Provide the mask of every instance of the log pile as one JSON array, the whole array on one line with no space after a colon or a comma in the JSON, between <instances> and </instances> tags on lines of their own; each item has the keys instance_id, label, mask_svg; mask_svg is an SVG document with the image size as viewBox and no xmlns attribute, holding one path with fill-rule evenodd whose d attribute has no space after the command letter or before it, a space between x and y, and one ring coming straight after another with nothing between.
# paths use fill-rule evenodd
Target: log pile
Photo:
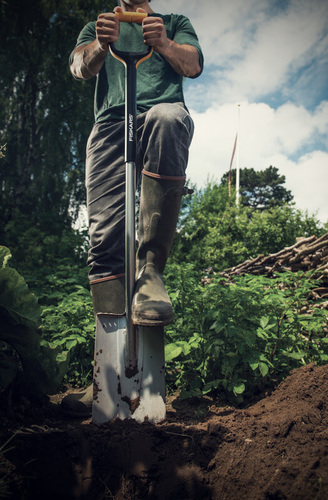
<instances>
[{"instance_id":1,"label":"log pile","mask_svg":"<svg viewBox=\"0 0 328 500\"><path fill-rule=\"evenodd\" d=\"M319 238L313 236L306 238L299 238L295 244L276 253L267 256L261 255L253 259L248 260L232 268L223 271L220 275L231 279L235 275L243 275L247 274L272 276L275 273L290 271L294 272L301 271L308 271L313 270L316 278L320 280L320 288L316 288L313 292L318 296L315 298L323 298L328 297L328 233Z\"/></svg>"}]
</instances>

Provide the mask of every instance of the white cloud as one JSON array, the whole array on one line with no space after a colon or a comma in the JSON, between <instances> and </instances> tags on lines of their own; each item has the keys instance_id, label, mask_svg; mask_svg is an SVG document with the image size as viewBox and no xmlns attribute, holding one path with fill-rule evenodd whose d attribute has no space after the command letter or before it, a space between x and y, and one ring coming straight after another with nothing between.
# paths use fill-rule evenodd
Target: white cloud
<instances>
[{"instance_id":1,"label":"white cloud","mask_svg":"<svg viewBox=\"0 0 328 500\"><path fill-rule=\"evenodd\" d=\"M218 181L229 168L238 119L237 104L240 103L240 166L262 170L272 165L286 176L286 187L291 190L298 208L307 209L312 213L318 210L319 218L326 223L328 219L328 198L327 194L328 168L328 94L327 79L328 57L328 0L291 0L286 2L267 0L165 0L154 0L153 8L163 13L178 12L189 16L197 32L205 55L205 67L203 75L197 80L188 82L186 86L186 101L195 121L195 136L191 147L188 177L200 187L204 185L208 176Z\"/></svg>"},{"instance_id":2,"label":"white cloud","mask_svg":"<svg viewBox=\"0 0 328 500\"><path fill-rule=\"evenodd\" d=\"M189 2L180 0L179 4L190 18L198 34L204 52L206 65L204 74L208 73L210 81L206 81L204 96L205 105L217 98L222 102L241 100L253 100L278 92L290 99L297 100L297 94L290 89L291 84L303 96L299 83L304 78L306 83L311 83L314 71L308 68L316 59L319 73L315 75L316 81L320 80L323 86L321 73L326 71L328 48L327 28L328 24L328 2L324 0L293 0L283 8L274 8L274 3L267 0L210 0L206 1L206 8L200 8L198 1L193 0ZM168 3L174 9L174 1Z\"/></svg>"},{"instance_id":3,"label":"white cloud","mask_svg":"<svg viewBox=\"0 0 328 500\"><path fill-rule=\"evenodd\" d=\"M316 124L318 129L319 134L328 134L328 123L327 119L328 113L328 101L323 101L317 108L315 111L316 120Z\"/></svg>"},{"instance_id":4,"label":"white cloud","mask_svg":"<svg viewBox=\"0 0 328 500\"><path fill-rule=\"evenodd\" d=\"M286 155L293 155L302 150L308 145L312 144L319 130L324 131L328 123L327 115L322 114L324 108L327 112L328 102L322 104L319 109L314 111L313 113L307 110L302 106L297 106L289 102L280 106L274 113L271 121L267 128L262 131L263 135L268 135L270 143L274 139L276 148ZM246 121L245 126L248 126Z\"/></svg>"},{"instance_id":5,"label":"white cloud","mask_svg":"<svg viewBox=\"0 0 328 500\"><path fill-rule=\"evenodd\" d=\"M323 222L328 222L327 184L328 176L328 153L321 151L314 151L301 157L297 163L288 162L288 160L282 161L282 165L279 171L286 176L286 187L291 190L294 195L294 200L299 208L306 209L311 213L317 212L318 218Z\"/></svg>"},{"instance_id":6,"label":"white cloud","mask_svg":"<svg viewBox=\"0 0 328 500\"><path fill-rule=\"evenodd\" d=\"M214 65L221 66L230 62L232 57L240 56L252 39L249 33L256 32L256 26L261 24L265 16L264 12L267 8L267 0L257 0L204 0L201 2L198 0L157 0L152 7L162 13L180 13L189 17L199 37L205 56L207 65Z\"/></svg>"},{"instance_id":7,"label":"white cloud","mask_svg":"<svg viewBox=\"0 0 328 500\"><path fill-rule=\"evenodd\" d=\"M328 102L324 103L312 113L301 107L288 103L275 110L265 103L249 103L245 102L240 104L240 166L260 170L266 169L271 165L278 168L280 173L286 175L286 187L292 191L298 208L312 212L319 210L319 218L323 221L328 220L328 202L327 191L328 169L328 152L314 151L299 156L295 155L295 159L291 159L291 155L302 149L307 142L311 142L313 136L318 129L327 131L328 123ZM238 126L238 106L234 105L215 105L202 113L191 112L195 123L195 135L190 151L190 159L187 174L191 181L196 183L198 187L204 186L208 177L219 182L222 176L229 168L235 136ZM236 156L232 167L236 168Z\"/></svg>"}]
</instances>

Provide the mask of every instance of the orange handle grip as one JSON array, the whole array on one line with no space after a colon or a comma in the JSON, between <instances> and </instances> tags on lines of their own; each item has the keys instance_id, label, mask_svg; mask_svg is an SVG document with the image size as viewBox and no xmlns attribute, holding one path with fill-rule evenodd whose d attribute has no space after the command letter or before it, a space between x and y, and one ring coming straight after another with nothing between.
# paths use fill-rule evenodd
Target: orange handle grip
<instances>
[{"instance_id":1,"label":"orange handle grip","mask_svg":"<svg viewBox=\"0 0 328 500\"><path fill-rule=\"evenodd\" d=\"M142 23L143 19L147 17L148 15L147 13L137 12L115 12L115 13L118 18L120 22L137 23Z\"/></svg>"}]
</instances>

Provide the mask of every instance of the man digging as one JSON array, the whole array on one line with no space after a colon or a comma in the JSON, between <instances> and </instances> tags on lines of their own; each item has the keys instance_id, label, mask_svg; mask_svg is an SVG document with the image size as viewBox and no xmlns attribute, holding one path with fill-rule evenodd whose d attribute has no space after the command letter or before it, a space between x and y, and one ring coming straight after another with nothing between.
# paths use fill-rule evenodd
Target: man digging
<instances>
[{"instance_id":1,"label":"man digging","mask_svg":"<svg viewBox=\"0 0 328 500\"><path fill-rule=\"evenodd\" d=\"M144 327L165 326L173 321L172 305L163 282L163 273L175 232L185 183L189 148L193 134L193 122L184 103L183 77L197 78L203 70L203 56L195 31L187 18L180 15L162 15L154 12L150 6L151 0L121 0L121 6L114 9L118 12L145 12L149 15L140 24L120 23L116 14L111 12L100 14L96 22L90 22L82 29L70 59L70 69L76 79L86 79L96 76L95 99L94 104L95 122L88 140L86 156L86 183L90 241L88 258L90 286L95 314L125 315L124 275L125 271L124 253L125 197L124 133L125 125L124 78L124 66L112 56L109 50L109 43L119 41L121 48L140 46L140 39L154 50L153 56L138 67L137 102L137 156L136 160L137 176L141 178L141 187L139 221L139 244L136 257L136 282L132 305L132 323ZM93 398L92 384L83 392L67 396L62 403L62 410L74 416L90 416Z\"/></svg>"}]
</instances>

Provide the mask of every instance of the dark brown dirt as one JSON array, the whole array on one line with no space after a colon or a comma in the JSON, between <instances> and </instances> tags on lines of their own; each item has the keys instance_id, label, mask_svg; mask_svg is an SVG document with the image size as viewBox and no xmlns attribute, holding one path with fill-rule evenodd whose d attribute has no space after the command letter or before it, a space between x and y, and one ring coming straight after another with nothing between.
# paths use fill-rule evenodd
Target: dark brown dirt
<instances>
[{"instance_id":1,"label":"dark brown dirt","mask_svg":"<svg viewBox=\"0 0 328 500\"><path fill-rule=\"evenodd\" d=\"M168 404L167 421L157 425L118 420L97 427L88 420L82 422L63 419L59 405L53 403L38 412L34 411L21 422L7 418L1 437L0 445L4 443L5 438L17 432L10 445L15 447L0 458L2 472L15 499L51 500L74 499L112 499L119 500L154 499L283 500L328 500L328 366L316 367L310 365L293 372L272 394L246 409L238 409L220 405L218 401L207 398L182 403L176 400Z\"/></svg>"}]
</instances>

